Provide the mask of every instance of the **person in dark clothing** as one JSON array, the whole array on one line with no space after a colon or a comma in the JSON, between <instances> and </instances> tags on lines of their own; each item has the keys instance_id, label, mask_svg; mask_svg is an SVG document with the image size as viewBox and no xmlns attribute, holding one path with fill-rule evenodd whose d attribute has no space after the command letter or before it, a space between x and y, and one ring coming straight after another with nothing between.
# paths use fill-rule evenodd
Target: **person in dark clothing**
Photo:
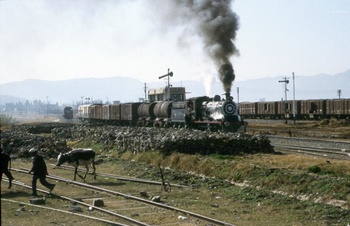
<instances>
[{"instance_id":1,"label":"person in dark clothing","mask_svg":"<svg viewBox=\"0 0 350 226\"><path fill-rule=\"evenodd\" d=\"M12 184L12 181L14 178L9 170L10 167L11 169L11 160L10 156L9 156L7 151L1 149L1 159L0 157L1 163L1 171L0 182L2 179L2 175L4 174L8 177L9 181L9 185L8 188L11 188Z\"/></svg>"},{"instance_id":2,"label":"person in dark clothing","mask_svg":"<svg viewBox=\"0 0 350 226\"><path fill-rule=\"evenodd\" d=\"M40 182L43 186L44 186L48 188L50 191L50 192L54 189L55 185L56 184L52 184L46 181L46 175L48 175L47 167L43 157L38 154L38 150L35 148L33 148L29 150L29 153L33 156L32 161L32 169L27 173L33 173L32 184L32 196L37 196L37 191L36 186L38 178Z\"/></svg>"},{"instance_id":3,"label":"person in dark clothing","mask_svg":"<svg viewBox=\"0 0 350 226\"><path fill-rule=\"evenodd\" d=\"M192 129L192 115L193 113L192 102L189 102L187 108L185 112L185 120L186 126L188 129Z\"/></svg>"}]
</instances>

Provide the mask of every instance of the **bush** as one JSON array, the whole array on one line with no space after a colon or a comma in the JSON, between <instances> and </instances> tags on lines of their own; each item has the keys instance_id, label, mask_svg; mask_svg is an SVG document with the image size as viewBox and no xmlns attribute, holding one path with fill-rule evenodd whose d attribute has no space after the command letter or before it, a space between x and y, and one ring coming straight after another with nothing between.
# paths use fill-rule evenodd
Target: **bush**
<instances>
[{"instance_id":1,"label":"bush","mask_svg":"<svg viewBox=\"0 0 350 226\"><path fill-rule=\"evenodd\" d=\"M316 165L314 166L312 166L308 168L308 171L314 173L320 173L321 171L321 167L320 167Z\"/></svg>"},{"instance_id":2,"label":"bush","mask_svg":"<svg viewBox=\"0 0 350 226\"><path fill-rule=\"evenodd\" d=\"M0 114L0 125L3 126L10 126L16 123L16 120L10 116L4 114Z\"/></svg>"}]
</instances>

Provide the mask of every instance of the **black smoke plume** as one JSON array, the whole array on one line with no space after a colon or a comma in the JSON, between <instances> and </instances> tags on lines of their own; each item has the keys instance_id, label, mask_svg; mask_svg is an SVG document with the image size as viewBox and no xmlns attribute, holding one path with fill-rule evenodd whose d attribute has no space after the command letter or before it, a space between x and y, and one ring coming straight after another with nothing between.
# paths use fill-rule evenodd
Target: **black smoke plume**
<instances>
[{"instance_id":1,"label":"black smoke plume","mask_svg":"<svg viewBox=\"0 0 350 226\"><path fill-rule=\"evenodd\" d=\"M223 85L225 92L230 92L232 84L235 78L234 70L231 62L230 61L230 57L239 52L233 42L236 36L236 32L238 29L238 16L232 11L231 6L232 0L170 0L168 1L156 1L157 3L162 2L166 2L168 7L167 21L178 23L182 25L186 25L189 29L193 30L195 34L202 38L205 50L208 55L213 61L217 67L220 79ZM163 11L164 9L158 3L158 10Z\"/></svg>"}]
</instances>

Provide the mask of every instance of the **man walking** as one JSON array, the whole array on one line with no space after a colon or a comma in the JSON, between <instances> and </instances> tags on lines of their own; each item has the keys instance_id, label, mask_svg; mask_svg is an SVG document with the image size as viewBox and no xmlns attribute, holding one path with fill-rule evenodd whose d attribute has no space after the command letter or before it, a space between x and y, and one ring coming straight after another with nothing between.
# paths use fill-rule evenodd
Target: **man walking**
<instances>
[{"instance_id":1,"label":"man walking","mask_svg":"<svg viewBox=\"0 0 350 226\"><path fill-rule=\"evenodd\" d=\"M1 149L1 159L0 157L1 163L1 171L0 182L2 179L2 175L4 174L8 177L9 181L9 185L8 188L11 188L12 184L12 181L14 178L9 170L9 165L11 169L11 159L6 150L2 150L2 147Z\"/></svg>"},{"instance_id":2,"label":"man walking","mask_svg":"<svg viewBox=\"0 0 350 226\"><path fill-rule=\"evenodd\" d=\"M56 184L52 184L46 181L46 175L48 175L47 167L43 157L38 154L38 150L35 148L33 148L29 150L30 155L33 156L32 161L32 169L27 173L32 173L33 171L32 186L32 196L37 196L37 192L36 185L38 179L43 186L47 187L50 191L50 192L54 189L55 185Z\"/></svg>"}]
</instances>

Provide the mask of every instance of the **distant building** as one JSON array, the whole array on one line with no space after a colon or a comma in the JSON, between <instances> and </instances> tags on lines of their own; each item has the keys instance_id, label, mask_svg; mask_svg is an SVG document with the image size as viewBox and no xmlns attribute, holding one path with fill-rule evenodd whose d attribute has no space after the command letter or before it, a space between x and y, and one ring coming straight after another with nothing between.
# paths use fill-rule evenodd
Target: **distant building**
<instances>
[{"instance_id":1,"label":"distant building","mask_svg":"<svg viewBox=\"0 0 350 226\"><path fill-rule=\"evenodd\" d=\"M168 99L169 96L170 96L170 100L175 101L182 101L186 100L186 96L185 87L170 87L170 90L167 86L163 88L148 89L148 98L149 102L159 101L163 101ZM170 91L170 95L169 95L169 91Z\"/></svg>"}]
</instances>

